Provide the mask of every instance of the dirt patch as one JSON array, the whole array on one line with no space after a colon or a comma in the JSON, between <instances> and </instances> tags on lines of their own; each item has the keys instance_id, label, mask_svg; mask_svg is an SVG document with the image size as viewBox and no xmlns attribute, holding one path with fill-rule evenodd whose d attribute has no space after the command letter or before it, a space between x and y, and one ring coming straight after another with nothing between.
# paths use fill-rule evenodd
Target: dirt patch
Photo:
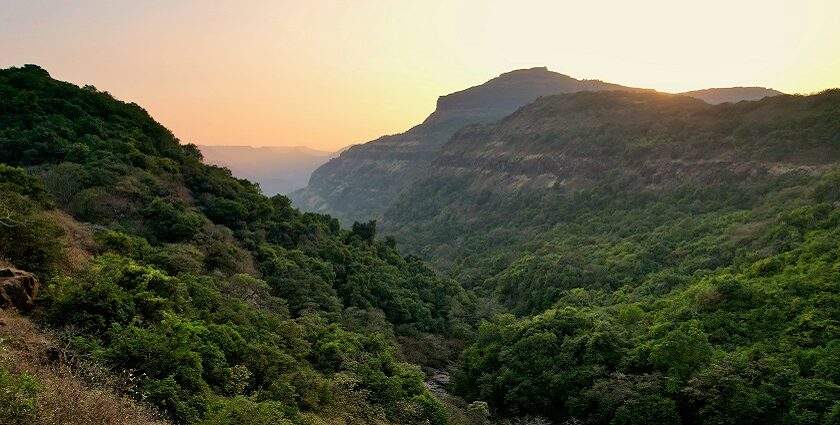
<instances>
[{"instance_id":1,"label":"dirt patch","mask_svg":"<svg viewBox=\"0 0 840 425\"><path fill-rule=\"evenodd\" d=\"M65 257L59 266L64 271L72 274L77 273L87 268L92 258L94 257L97 250L97 245L89 228L80 223L69 215L59 210L53 210L45 213L47 218L62 228L65 234L61 237L61 241L64 246L63 250Z\"/></svg>"}]
</instances>

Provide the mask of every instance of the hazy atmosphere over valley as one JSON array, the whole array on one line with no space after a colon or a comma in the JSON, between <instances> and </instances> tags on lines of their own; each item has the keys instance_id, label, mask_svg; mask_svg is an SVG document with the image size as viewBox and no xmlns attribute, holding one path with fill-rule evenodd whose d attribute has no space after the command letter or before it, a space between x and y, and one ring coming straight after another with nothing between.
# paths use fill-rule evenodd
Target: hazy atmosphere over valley
<instances>
[{"instance_id":1,"label":"hazy atmosphere over valley","mask_svg":"<svg viewBox=\"0 0 840 425\"><path fill-rule=\"evenodd\" d=\"M840 55L840 4L828 0L782 1L438 1L99 1L7 0L0 14L0 210L0 424L579 425L840 424Z\"/></svg>"}]
</instances>

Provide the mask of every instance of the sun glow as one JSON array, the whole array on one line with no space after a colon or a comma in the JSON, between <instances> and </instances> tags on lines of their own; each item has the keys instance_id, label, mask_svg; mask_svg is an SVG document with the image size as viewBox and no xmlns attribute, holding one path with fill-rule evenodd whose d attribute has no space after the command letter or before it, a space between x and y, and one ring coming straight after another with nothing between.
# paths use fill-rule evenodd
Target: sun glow
<instances>
[{"instance_id":1,"label":"sun glow","mask_svg":"<svg viewBox=\"0 0 840 425\"><path fill-rule=\"evenodd\" d=\"M329 150L407 129L431 113L437 96L477 84L511 69L541 66L579 78L594 78L627 85L677 91L726 86L765 86L788 92L812 92L840 85L840 26L836 25L840 3L834 0L797 2L776 0L683 2L679 1L427 1L423 2L367 1L253 1L245 3L230 1L39 1L6 0L0 18L0 67L37 63L60 79L107 88L118 98L136 100L185 141L204 144L301 145Z\"/></svg>"}]
</instances>

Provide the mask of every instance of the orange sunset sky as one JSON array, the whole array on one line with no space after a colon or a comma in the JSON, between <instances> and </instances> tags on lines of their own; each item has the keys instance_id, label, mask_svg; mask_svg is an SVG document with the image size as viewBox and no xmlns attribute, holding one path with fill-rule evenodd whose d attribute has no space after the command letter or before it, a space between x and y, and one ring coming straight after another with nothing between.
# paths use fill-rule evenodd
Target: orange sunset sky
<instances>
[{"instance_id":1,"label":"orange sunset sky","mask_svg":"<svg viewBox=\"0 0 840 425\"><path fill-rule=\"evenodd\" d=\"M666 91L742 85L771 87L787 92L811 92L840 85L840 0L764 1L436 1L236 1L0 0L0 67L35 63L47 69L55 78L94 86L142 106L184 141L200 144L301 145L328 150L402 131L418 123L433 110L437 96L469 87L512 69L541 66L579 78L590 78Z\"/></svg>"}]
</instances>

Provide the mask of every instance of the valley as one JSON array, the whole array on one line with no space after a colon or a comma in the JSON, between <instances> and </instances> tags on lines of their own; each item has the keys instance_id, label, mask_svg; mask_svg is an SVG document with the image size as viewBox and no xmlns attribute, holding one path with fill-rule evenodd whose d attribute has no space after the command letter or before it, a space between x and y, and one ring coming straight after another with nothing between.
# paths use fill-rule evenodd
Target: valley
<instances>
[{"instance_id":1,"label":"valley","mask_svg":"<svg viewBox=\"0 0 840 425\"><path fill-rule=\"evenodd\" d=\"M840 425L840 77L840 1L527 1L199 1L4 0L0 20L0 379L0 425Z\"/></svg>"},{"instance_id":2,"label":"valley","mask_svg":"<svg viewBox=\"0 0 840 425\"><path fill-rule=\"evenodd\" d=\"M539 68L511 72L480 86L439 98L437 110L422 124L403 134L352 147L316 170L307 187L286 197L243 178L243 170L273 172L274 154L248 148L240 172L208 163L199 146L183 143L136 104L122 102L106 92L58 81L41 67L30 65L0 70L0 266L14 276L35 276L39 282L20 306L5 300L0 322L0 349L0 423L60 423L48 409L99 396L108 403L65 412L76 420L133 414L138 423L215 424L694 424L835 423L840 417L840 232L840 91L794 96L751 87L678 95L576 79ZM67 381L65 393L46 384Z\"/></svg>"},{"instance_id":3,"label":"valley","mask_svg":"<svg viewBox=\"0 0 840 425\"><path fill-rule=\"evenodd\" d=\"M336 152L319 151L304 146L290 147L264 147L238 146L198 146L206 163L230 169L233 175L259 184L261 191L268 196L279 194L287 195L306 186L313 171L331 159L337 156L343 149Z\"/></svg>"}]
</instances>

